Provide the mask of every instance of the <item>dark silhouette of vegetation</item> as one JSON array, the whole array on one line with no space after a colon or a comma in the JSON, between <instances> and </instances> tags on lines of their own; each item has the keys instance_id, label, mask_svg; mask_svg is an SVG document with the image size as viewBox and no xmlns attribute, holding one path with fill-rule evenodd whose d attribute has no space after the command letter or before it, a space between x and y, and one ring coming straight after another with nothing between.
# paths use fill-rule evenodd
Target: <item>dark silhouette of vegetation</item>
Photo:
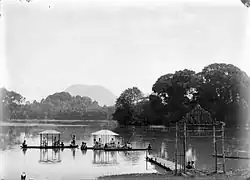
<instances>
[{"instance_id":1,"label":"dark silhouette of vegetation","mask_svg":"<svg viewBox=\"0 0 250 180\"><path fill-rule=\"evenodd\" d=\"M169 125L181 119L186 113L190 111L198 104L204 109L210 112L213 118L220 121L224 121L229 126L237 126L246 124L249 116L249 105L250 79L247 74L235 66L230 64L219 63L215 63L204 67L202 71L198 73L191 70L186 69L172 73L166 74L158 78L152 87L152 93L148 96L144 96L140 89L136 87L125 89L117 99L114 107L99 106L97 101L92 101L90 97L72 96L66 92L56 93L47 97L39 102L35 101L31 103L27 101L19 94L13 91L9 91L3 88L1 90L1 100L0 107L2 119L61 119L76 120L93 119L91 120L112 119L116 120L123 125L148 125L152 124L159 125Z\"/></svg>"},{"instance_id":2,"label":"dark silhouette of vegetation","mask_svg":"<svg viewBox=\"0 0 250 180\"><path fill-rule=\"evenodd\" d=\"M173 74L167 74L160 77L155 83L152 88L153 93L147 97L143 97L141 92L137 87L130 88L124 91L117 100L116 105L116 109L113 117L121 124L127 125L130 124L136 125L155 124L168 125L180 120L185 114L193 109L196 104L200 104L202 108L210 112L213 118L225 122L229 126L239 126L244 124L247 122L249 115L249 101L250 79L245 72L242 71L234 65L221 63L221 64L216 63L205 66L201 72L197 73L191 70L185 69L181 71L177 71Z\"/></svg>"},{"instance_id":3,"label":"dark silhouette of vegetation","mask_svg":"<svg viewBox=\"0 0 250 180\"><path fill-rule=\"evenodd\" d=\"M73 96L66 92L62 92L53 94L54 95L49 95L46 99L42 99L40 102L34 101L31 103L27 101L19 94L13 91L9 91L4 88L1 88L1 111L2 119L49 119L72 120L82 120L86 119L97 120L112 119L112 114L114 111L114 107L110 107L104 106L102 107L98 105L98 102L92 101L89 97Z\"/></svg>"}]
</instances>

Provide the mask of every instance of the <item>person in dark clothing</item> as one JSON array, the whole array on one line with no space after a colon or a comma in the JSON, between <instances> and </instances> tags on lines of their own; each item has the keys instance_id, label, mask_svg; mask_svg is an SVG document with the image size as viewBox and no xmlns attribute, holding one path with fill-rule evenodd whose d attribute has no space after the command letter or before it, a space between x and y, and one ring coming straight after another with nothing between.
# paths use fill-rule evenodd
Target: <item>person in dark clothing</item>
<instances>
[{"instance_id":1,"label":"person in dark clothing","mask_svg":"<svg viewBox=\"0 0 250 180\"><path fill-rule=\"evenodd\" d=\"M191 165L194 170L195 166L194 161L191 161Z\"/></svg>"},{"instance_id":2,"label":"person in dark clothing","mask_svg":"<svg viewBox=\"0 0 250 180\"><path fill-rule=\"evenodd\" d=\"M71 145L75 146L73 145L75 145L75 136L74 134L72 138Z\"/></svg>"},{"instance_id":3,"label":"person in dark clothing","mask_svg":"<svg viewBox=\"0 0 250 180\"><path fill-rule=\"evenodd\" d=\"M54 139L53 146L56 146L57 145L57 141L55 136Z\"/></svg>"},{"instance_id":4,"label":"person in dark clothing","mask_svg":"<svg viewBox=\"0 0 250 180\"><path fill-rule=\"evenodd\" d=\"M26 140L24 140L22 144L23 147L27 147Z\"/></svg>"},{"instance_id":5,"label":"person in dark clothing","mask_svg":"<svg viewBox=\"0 0 250 180\"><path fill-rule=\"evenodd\" d=\"M86 150L87 148L87 146L85 142L82 142L81 149L82 150Z\"/></svg>"},{"instance_id":6,"label":"person in dark clothing","mask_svg":"<svg viewBox=\"0 0 250 180\"><path fill-rule=\"evenodd\" d=\"M64 143L62 141L61 143L61 147L64 147Z\"/></svg>"},{"instance_id":7,"label":"person in dark clothing","mask_svg":"<svg viewBox=\"0 0 250 180\"><path fill-rule=\"evenodd\" d=\"M24 171L21 175L21 180L25 180L26 179L26 175Z\"/></svg>"},{"instance_id":8,"label":"person in dark clothing","mask_svg":"<svg viewBox=\"0 0 250 180\"><path fill-rule=\"evenodd\" d=\"M192 166L190 161L188 161L188 165L185 167L188 169L192 169Z\"/></svg>"},{"instance_id":9,"label":"person in dark clothing","mask_svg":"<svg viewBox=\"0 0 250 180\"><path fill-rule=\"evenodd\" d=\"M150 143L148 146L148 150L151 150L152 148Z\"/></svg>"}]
</instances>

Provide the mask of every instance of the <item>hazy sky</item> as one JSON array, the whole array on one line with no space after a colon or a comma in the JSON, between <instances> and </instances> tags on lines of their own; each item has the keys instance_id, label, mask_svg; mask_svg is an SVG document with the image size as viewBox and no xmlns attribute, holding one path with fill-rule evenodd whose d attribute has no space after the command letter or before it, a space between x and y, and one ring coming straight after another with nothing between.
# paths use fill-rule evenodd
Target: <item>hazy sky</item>
<instances>
[{"instance_id":1,"label":"hazy sky","mask_svg":"<svg viewBox=\"0 0 250 180\"><path fill-rule=\"evenodd\" d=\"M29 3L22 0L3 1L0 31L1 67L1 85L11 90L15 90L23 95L29 100L40 99L52 93L62 91L72 84L101 85L109 89L117 96L128 87L137 86L145 93L150 93L153 84L162 75L187 68L199 71L205 66L214 62L232 63L250 74L250 67L248 67L246 50L249 46L249 33L247 36L247 22L250 22L248 9L238 0L225 0L220 3L216 0L217 4L199 3L195 1L149 1L96 1L92 0L87 1L73 0L68 1L58 0L33 0Z\"/></svg>"}]
</instances>

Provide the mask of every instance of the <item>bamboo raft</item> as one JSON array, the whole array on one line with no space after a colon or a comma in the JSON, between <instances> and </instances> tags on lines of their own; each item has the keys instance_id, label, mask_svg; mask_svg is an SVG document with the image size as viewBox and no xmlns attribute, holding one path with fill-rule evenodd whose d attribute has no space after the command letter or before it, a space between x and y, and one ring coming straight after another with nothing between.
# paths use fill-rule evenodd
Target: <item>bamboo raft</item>
<instances>
[{"instance_id":1,"label":"bamboo raft","mask_svg":"<svg viewBox=\"0 0 250 180\"><path fill-rule=\"evenodd\" d=\"M87 150L94 150L95 152L95 150L110 151L147 151L151 149L145 148L133 148L129 149L123 148L100 148L88 147L86 148L81 148L82 151Z\"/></svg>"},{"instance_id":2,"label":"bamboo raft","mask_svg":"<svg viewBox=\"0 0 250 180\"><path fill-rule=\"evenodd\" d=\"M234 156L225 156L226 159L246 159L250 160L250 157L246 157ZM221 154L217 154L217 156L213 154L212 156L215 157L219 158L223 158L223 155Z\"/></svg>"},{"instance_id":3,"label":"bamboo raft","mask_svg":"<svg viewBox=\"0 0 250 180\"><path fill-rule=\"evenodd\" d=\"M78 145L73 145L75 146L70 145L72 146L24 146L26 147L20 146L22 149L69 149L70 147L70 149L74 148L78 148Z\"/></svg>"}]
</instances>

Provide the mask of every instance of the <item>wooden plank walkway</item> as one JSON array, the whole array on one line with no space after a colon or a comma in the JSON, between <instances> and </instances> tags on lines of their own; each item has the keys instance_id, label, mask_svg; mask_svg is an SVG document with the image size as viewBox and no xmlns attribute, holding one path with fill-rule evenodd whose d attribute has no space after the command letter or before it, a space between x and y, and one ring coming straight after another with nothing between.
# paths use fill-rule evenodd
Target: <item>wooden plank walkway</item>
<instances>
[{"instance_id":1,"label":"wooden plank walkway","mask_svg":"<svg viewBox=\"0 0 250 180\"><path fill-rule=\"evenodd\" d=\"M150 155L146 157L146 160L160 167L161 167L167 171L174 171L175 167L175 163L159 157L155 157L151 155ZM181 166L179 165L177 165L177 169L180 169Z\"/></svg>"}]
</instances>

